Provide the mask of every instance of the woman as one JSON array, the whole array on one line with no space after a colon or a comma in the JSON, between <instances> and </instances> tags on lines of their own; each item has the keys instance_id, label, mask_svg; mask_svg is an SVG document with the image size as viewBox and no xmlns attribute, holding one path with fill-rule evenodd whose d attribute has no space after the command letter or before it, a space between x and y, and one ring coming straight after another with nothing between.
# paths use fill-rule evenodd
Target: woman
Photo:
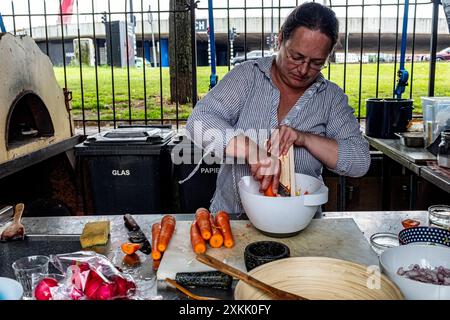
<instances>
[{"instance_id":1,"label":"woman","mask_svg":"<svg viewBox=\"0 0 450 320\"><path fill-rule=\"evenodd\" d=\"M271 186L275 194L278 188L280 173L279 154L286 154L289 148L294 144L295 171L320 178L323 166L338 174L356 177L364 175L370 166L369 145L363 137L346 95L337 85L325 79L320 71L327 65L327 61L337 42L339 28L337 18L332 10L317 3L305 3L294 10L287 18L278 36L278 52L276 57L267 57L243 63L233 69L197 104L188 120L187 130L194 142L217 152L223 150L227 158L236 160L231 165L228 160L222 165L218 176L216 191L211 204L211 212L222 210L238 213L243 211L236 184L241 177L252 174L261 184L260 192ZM264 146L261 132L270 132L270 153Z\"/></svg>"}]
</instances>

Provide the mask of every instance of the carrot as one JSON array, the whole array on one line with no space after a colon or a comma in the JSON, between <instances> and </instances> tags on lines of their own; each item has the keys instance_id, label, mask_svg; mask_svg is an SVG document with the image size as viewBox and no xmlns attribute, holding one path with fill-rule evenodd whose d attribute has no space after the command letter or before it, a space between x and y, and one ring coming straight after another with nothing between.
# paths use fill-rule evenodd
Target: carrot
<instances>
[{"instance_id":1,"label":"carrot","mask_svg":"<svg viewBox=\"0 0 450 320\"><path fill-rule=\"evenodd\" d=\"M276 195L273 191L272 185L273 179L271 179L271 180L268 187L264 192L264 195L268 197L276 197Z\"/></svg>"},{"instance_id":2,"label":"carrot","mask_svg":"<svg viewBox=\"0 0 450 320\"><path fill-rule=\"evenodd\" d=\"M200 208L196 210L195 218L196 222L202 236L204 240L209 240L211 237L210 213L207 209L204 208Z\"/></svg>"},{"instance_id":3,"label":"carrot","mask_svg":"<svg viewBox=\"0 0 450 320\"><path fill-rule=\"evenodd\" d=\"M222 232L224 239L224 246L228 248L230 248L234 246L234 242L232 233L228 214L224 211L220 211L216 213L215 221L217 226Z\"/></svg>"},{"instance_id":4,"label":"carrot","mask_svg":"<svg viewBox=\"0 0 450 320\"><path fill-rule=\"evenodd\" d=\"M153 260L157 260L161 259L161 253L162 252L158 251L157 241L161 230L161 224L159 223L154 223L152 226L152 256Z\"/></svg>"},{"instance_id":5,"label":"carrot","mask_svg":"<svg viewBox=\"0 0 450 320\"><path fill-rule=\"evenodd\" d=\"M126 254L129 255L133 254L142 247L141 246L141 245L137 243L136 243L126 242L128 243L123 243L121 246L122 251Z\"/></svg>"},{"instance_id":6,"label":"carrot","mask_svg":"<svg viewBox=\"0 0 450 320\"><path fill-rule=\"evenodd\" d=\"M176 221L174 217L170 215L166 215L162 218L161 223L161 228L160 233L158 237L157 244L157 248L161 253L165 251L170 241L175 229Z\"/></svg>"},{"instance_id":7,"label":"carrot","mask_svg":"<svg viewBox=\"0 0 450 320\"><path fill-rule=\"evenodd\" d=\"M201 234L197 225L197 222L194 220L192 224L191 223L190 234L191 244L194 251L197 254L206 252L206 245L205 241L201 235Z\"/></svg>"},{"instance_id":8,"label":"carrot","mask_svg":"<svg viewBox=\"0 0 450 320\"><path fill-rule=\"evenodd\" d=\"M157 271L159 267L161 260L153 260L153 265L152 267L154 271Z\"/></svg>"},{"instance_id":9,"label":"carrot","mask_svg":"<svg viewBox=\"0 0 450 320\"><path fill-rule=\"evenodd\" d=\"M223 244L224 239L223 238L222 232L217 227L214 221L214 219L212 215L210 215L210 222L212 231L212 235L209 241L210 246L214 248L220 248Z\"/></svg>"},{"instance_id":10,"label":"carrot","mask_svg":"<svg viewBox=\"0 0 450 320\"><path fill-rule=\"evenodd\" d=\"M272 184L270 184L268 188L264 191L264 195L268 197L276 197L275 193L273 191Z\"/></svg>"},{"instance_id":11,"label":"carrot","mask_svg":"<svg viewBox=\"0 0 450 320\"><path fill-rule=\"evenodd\" d=\"M130 255L128 255L128 254L124 256L123 261L124 264L130 267L135 267L139 265L140 264L140 260L139 256L135 253L134 253Z\"/></svg>"}]
</instances>

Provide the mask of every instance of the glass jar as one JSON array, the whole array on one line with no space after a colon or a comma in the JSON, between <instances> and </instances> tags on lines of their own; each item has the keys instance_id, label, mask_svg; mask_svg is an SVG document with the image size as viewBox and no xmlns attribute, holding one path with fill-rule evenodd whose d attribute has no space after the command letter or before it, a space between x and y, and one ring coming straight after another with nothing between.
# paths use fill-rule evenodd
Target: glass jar
<instances>
[{"instance_id":1,"label":"glass jar","mask_svg":"<svg viewBox=\"0 0 450 320\"><path fill-rule=\"evenodd\" d=\"M441 132L441 141L439 145L437 159L438 165L442 167L450 168L450 130L446 130Z\"/></svg>"},{"instance_id":2,"label":"glass jar","mask_svg":"<svg viewBox=\"0 0 450 320\"><path fill-rule=\"evenodd\" d=\"M399 246L398 234L388 233L383 232L381 233L377 233L373 234L370 238L370 243L372 247L377 254L377 255L381 255L384 251L392 247Z\"/></svg>"},{"instance_id":3,"label":"glass jar","mask_svg":"<svg viewBox=\"0 0 450 320\"><path fill-rule=\"evenodd\" d=\"M428 208L429 218L429 226L431 227L435 227L450 230L450 206L446 205L435 205Z\"/></svg>"}]
</instances>

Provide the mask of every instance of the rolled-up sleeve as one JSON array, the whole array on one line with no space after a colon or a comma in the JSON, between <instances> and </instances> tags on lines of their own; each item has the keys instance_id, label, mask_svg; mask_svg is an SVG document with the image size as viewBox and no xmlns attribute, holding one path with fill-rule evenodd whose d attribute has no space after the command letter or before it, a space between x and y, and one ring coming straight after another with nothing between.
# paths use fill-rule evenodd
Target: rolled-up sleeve
<instances>
[{"instance_id":1,"label":"rolled-up sleeve","mask_svg":"<svg viewBox=\"0 0 450 320\"><path fill-rule=\"evenodd\" d=\"M250 63L243 63L230 71L224 76L212 90L208 92L206 96L199 101L196 105L188 119L186 129L194 143L204 148L208 147L209 150L213 147L216 152L216 155L220 157L230 140L239 133L234 131L233 129L239 117L240 111L245 103L249 90L249 78L253 65Z\"/></svg>"},{"instance_id":2,"label":"rolled-up sleeve","mask_svg":"<svg viewBox=\"0 0 450 320\"><path fill-rule=\"evenodd\" d=\"M336 140L338 144L338 158L336 168L330 170L338 174L354 177L359 177L366 174L370 166L370 156L369 145L367 141L363 136L358 122L354 115L354 110L348 105L348 97L339 88L333 100L326 131L326 136Z\"/></svg>"}]
</instances>

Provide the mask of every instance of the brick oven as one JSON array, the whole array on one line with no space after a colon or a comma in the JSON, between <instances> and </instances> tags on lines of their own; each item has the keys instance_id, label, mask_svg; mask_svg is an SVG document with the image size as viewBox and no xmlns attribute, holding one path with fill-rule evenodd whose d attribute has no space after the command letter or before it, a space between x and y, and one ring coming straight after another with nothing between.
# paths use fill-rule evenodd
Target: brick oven
<instances>
[{"instance_id":1,"label":"brick oven","mask_svg":"<svg viewBox=\"0 0 450 320\"><path fill-rule=\"evenodd\" d=\"M60 87L57 82L50 59L41 51L32 38L25 36L17 36L7 33L0 33L0 189L3 189L0 196L0 204L8 203L20 200L25 196L27 184L38 183L44 183L42 177L35 178L33 172L29 171L23 181L15 177L10 179L10 176L29 168L58 155L63 154L65 159L72 148L79 141L79 137L73 135L73 125L71 117L68 91ZM14 188L15 183L19 184L17 193L23 193L16 196ZM5 177L10 180L2 184ZM27 196L32 202L32 195ZM41 167L35 170L42 171ZM32 182L37 179L42 181ZM3 197L4 193L9 195Z\"/></svg>"},{"instance_id":2,"label":"brick oven","mask_svg":"<svg viewBox=\"0 0 450 320\"><path fill-rule=\"evenodd\" d=\"M60 88L56 80L50 60L40 49L30 37L16 37L10 34L0 34L0 138L0 163L9 161L72 137L70 111L66 108L64 91Z\"/></svg>"}]
</instances>

